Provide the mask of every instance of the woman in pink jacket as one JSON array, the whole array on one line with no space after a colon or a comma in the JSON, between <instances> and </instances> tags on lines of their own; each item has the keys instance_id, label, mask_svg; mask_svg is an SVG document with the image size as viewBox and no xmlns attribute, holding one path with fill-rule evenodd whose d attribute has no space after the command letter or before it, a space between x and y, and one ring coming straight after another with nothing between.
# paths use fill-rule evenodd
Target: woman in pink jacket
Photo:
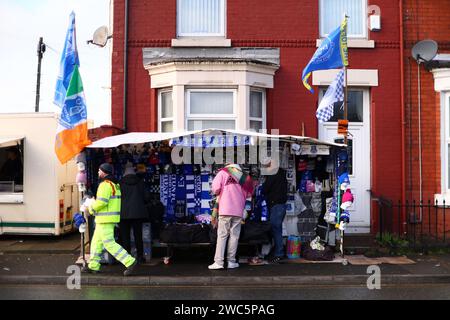
<instances>
[{"instance_id":1,"label":"woman in pink jacket","mask_svg":"<svg viewBox=\"0 0 450 320\"><path fill-rule=\"evenodd\" d=\"M246 198L251 197L253 190L253 183L251 178L243 172L239 165L235 164L229 164L219 171L212 183L212 192L217 195L216 207L218 204L218 211L213 209L212 223L215 228L218 225L216 249L214 261L208 268L212 270L223 269L224 265L225 247L229 236L227 251L227 268L230 269L240 267L236 260L236 252L237 250ZM217 220L217 213L218 215L218 223Z\"/></svg>"}]
</instances>

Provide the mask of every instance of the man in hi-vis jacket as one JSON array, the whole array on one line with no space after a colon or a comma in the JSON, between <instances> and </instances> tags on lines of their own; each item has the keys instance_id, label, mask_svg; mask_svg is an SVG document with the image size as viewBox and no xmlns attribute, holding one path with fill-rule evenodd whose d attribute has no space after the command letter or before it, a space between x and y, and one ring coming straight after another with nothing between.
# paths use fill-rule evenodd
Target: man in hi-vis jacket
<instances>
[{"instance_id":1,"label":"man in hi-vis jacket","mask_svg":"<svg viewBox=\"0 0 450 320\"><path fill-rule=\"evenodd\" d=\"M123 247L116 243L114 236L114 229L116 224L120 222L121 196L120 187L112 174L113 170L112 166L108 163L103 163L99 168L98 175L101 181L98 188L95 202L89 206L89 213L95 216L95 229L91 244L90 262L87 267L82 268L82 272L94 273L99 272L101 256L104 248L113 256L125 266L124 276L128 276L132 274L137 263L136 259L129 254Z\"/></svg>"}]
</instances>

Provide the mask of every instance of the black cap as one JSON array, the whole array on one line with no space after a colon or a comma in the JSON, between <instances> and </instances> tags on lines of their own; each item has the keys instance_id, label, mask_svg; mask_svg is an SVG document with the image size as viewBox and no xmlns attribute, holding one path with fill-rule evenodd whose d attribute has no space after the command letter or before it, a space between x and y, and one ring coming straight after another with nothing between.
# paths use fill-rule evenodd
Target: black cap
<instances>
[{"instance_id":1,"label":"black cap","mask_svg":"<svg viewBox=\"0 0 450 320\"><path fill-rule=\"evenodd\" d=\"M104 163L100 165L99 169L105 173L108 174L112 174L113 172L113 168L111 164L107 163Z\"/></svg>"}]
</instances>

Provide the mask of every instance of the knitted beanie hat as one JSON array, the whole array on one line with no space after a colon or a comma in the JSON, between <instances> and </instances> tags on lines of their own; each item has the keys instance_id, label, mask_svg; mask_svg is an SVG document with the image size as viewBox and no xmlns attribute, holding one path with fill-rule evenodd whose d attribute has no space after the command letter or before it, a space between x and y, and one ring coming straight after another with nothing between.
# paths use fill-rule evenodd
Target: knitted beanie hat
<instances>
[{"instance_id":1,"label":"knitted beanie hat","mask_svg":"<svg viewBox=\"0 0 450 320\"><path fill-rule=\"evenodd\" d=\"M113 168L111 164L107 163L104 163L100 165L99 169L105 173L108 174L112 174L113 172Z\"/></svg>"}]
</instances>

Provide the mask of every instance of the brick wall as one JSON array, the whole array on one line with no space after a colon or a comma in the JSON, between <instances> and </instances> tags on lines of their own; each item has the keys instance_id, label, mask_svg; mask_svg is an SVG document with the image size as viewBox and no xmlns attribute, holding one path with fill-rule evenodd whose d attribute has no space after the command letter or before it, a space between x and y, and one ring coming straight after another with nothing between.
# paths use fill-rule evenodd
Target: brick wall
<instances>
[{"instance_id":1,"label":"brick wall","mask_svg":"<svg viewBox=\"0 0 450 320\"><path fill-rule=\"evenodd\" d=\"M316 40L319 36L318 7L319 1L295 0L274 1L270 0L227 0L227 38L231 39L233 47L244 47L248 46L280 48L281 66L274 78L275 88L267 91L267 120L268 128L279 128L281 133L290 134L300 134L302 123L305 123L305 134L317 138L318 130L315 114L318 97L318 87L312 95L301 84L301 72L316 49ZM370 32L370 38L376 41L376 49L349 49L350 68L367 69L378 69L379 86L370 89L371 105L372 191L392 199L399 199L401 195L401 112L400 93L399 5L397 1L388 0L368 1L377 5L381 8L382 30L379 32ZM142 64L142 47L168 47L172 38L176 38L176 1L143 0L131 2L129 9L128 50L128 94L127 131L152 131L157 129L157 118L156 91L150 89L150 79ZM124 0L115 0L114 5L114 34L112 78L112 117L113 125L123 127L123 64ZM431 144L425 151L430 152ZM434 121L431 117L425 121Z\"/></svg>"},{"instance_id":2,"label":"brick wall","mask_svg":"<svg viewBox=\"0 0 450 320\"><path fill-rule=\"evenodd\" d=\"M449 39L450 29L450 0L432 1L424 1L408 0L404 2L405 76L405 93L406 139L407 195L409 199L420 199L419 158L419 134L418 130L419 122L418 110L419 106L417 62L411 57L411 50L414 44L421 40L432 39L438 42L439 53L450 52L450 43ZM423 198L426 202L429 199L433 200L434 194L441 192L441 179L440 138L440 94L434 91L434 82L432 74L422 65L420 69L421 85L421 97L422 157L422 177Z\"/></svg>"}]
</instances>

